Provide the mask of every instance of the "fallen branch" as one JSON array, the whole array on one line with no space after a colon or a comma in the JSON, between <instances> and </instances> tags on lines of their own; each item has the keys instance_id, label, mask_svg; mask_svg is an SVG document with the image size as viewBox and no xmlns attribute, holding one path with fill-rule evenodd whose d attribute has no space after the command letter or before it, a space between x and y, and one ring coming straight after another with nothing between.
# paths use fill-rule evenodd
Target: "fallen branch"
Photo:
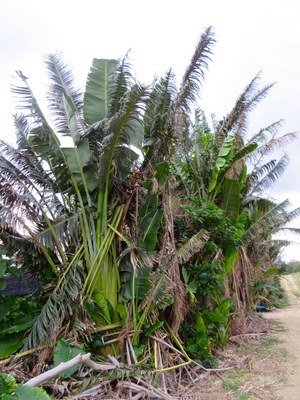
<instances>
[{"instance_id":1,"label":"fallen branch","mask_svg":"<svg viewBox=\"0 0 300 400\"><path fill-rule=\"evenodd\" d=\"M16 355L11 355L11 356L5 359L0 360L0 366L1 364L5 364L8 362L12 362L20 358L22 358L26 356L34 353L41 350L45 349L48 346L40 346L36 348L34 348L20 353L14 354Z\"/></svg>"},{"instance_id":2,"label":"fallen branch","mask_svg":"<svg viewBox=\"0 0 300 400\"><path fill-rule=\"evenodd\" d=\"M83 364L92 369L99 371L104 371L116 369L118 367L114 364L106 363L96 363L90 359L91 355L90 353L82 355L80 354L68 361L62 363L56 367L37 376L29 380L25 385L34 387L40 385L46 381L51 379L57 376L63 372L79 364Z\"/></svg>"},{"instance_id":3,"label":"fallen branch","mask_svg":"<svg viewBox=\"0 0 300 400\"><path fill-rule=\"evenodd\" d=\"M163 392L160 390L155 388L148 384L146 384L149 387L145 387L138 384L136 384L132 382L126 382L126 381L119 384L117 385L120 387L130 389L135 392L139 394L140 393L145 394L149 397L154 397L163 400L174 400L174 398L168 394ZM141 383L145 384L145 382Z\"/></svg>"}]
</instances>

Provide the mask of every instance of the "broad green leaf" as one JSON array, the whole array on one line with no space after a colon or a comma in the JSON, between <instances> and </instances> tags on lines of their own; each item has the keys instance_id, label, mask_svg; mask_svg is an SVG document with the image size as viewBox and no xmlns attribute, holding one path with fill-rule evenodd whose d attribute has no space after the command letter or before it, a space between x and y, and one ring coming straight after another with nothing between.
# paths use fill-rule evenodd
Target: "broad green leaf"
<instances>
[{"instance_id":1,"label":"broad green leaf","mask_svg":"<svg viewBox=\"0 0 300 400\"><path fill-rule=\"evenodd\" d=\"M7 267L5 267L7 266L1 263L0 266L0 277L1 277L5 274L6 270Z\"/></svg>"},{"instance_id":2,"label":"broad green leaf","mask_svg":"<svg viewBox=\"0 0 300 400\"><path fill-rule=\"evenodd\" d=\"M86 166L88 166L91 161L91 154L89 146L89 142L88 139L84 139L80 141L76 147L64 148L62 148L63 151L66 157L69 169L70 169L71 173L80 173L80 169ZM77 156L78 153L78 158Z\"/></svg>"},{"instance_id":3,"label":"broad green leaf","mask_svg":"<svg viewBox=\"0 0 300 400\"><path fill-rule=\"evenodd\" d=\"M145 344L142 344L138 346L133 346L133 349L136 356L136 358L138 358L142 355L144 351L146 346Z\"/></svg>"},{"instance_id":4,"label":"broad green leaf","mask_svg":"<svg viewBox=\"0 0 300 400\"><path fill-rule=\"evenodd\" d=\"M150 268L145 268L138 270L133 283L133 280L135 272L134 272L133 267L130 272L126 272L122 273L122 280L123 282L121 291L121 295L124 301L128 301L134 298L143 300L146 296L149 291L150 287ZM134 289L134 293L132 293L133 291Z\"/></svg>"},{"instance_id":5,"label":"broad green leaf","mask_svg":"<svg viewBox=\"0 0 300 400\"><path fill-rule=\"evenodd\" d=\"M155 177L160 185L162 185L166 182L169 177L170 173L170 166L168 162L163 162L155 165L155 170L156 172Z\"/></svg>"},{"instance_id":6,"label":"broad green leaf","mask_svg":"<svg viewBox=\"0 0 300 400\"><path fill-rule=\"evenodd\" d=\"M241 238L247 221L248 220L248 216L249 210L248 208L244 208L237 221L235 225L236 229L237 227L237 232L239 236L239 238Z\"/></svg>"},{"instance_id":7,"label":"broad green leaf","mask_svg":"<svg viewBox=\"0 0 300 400\"><path fill-rule=\"evenodd\" d=\"M81 348L70 346L68 342L64 339L63 338L58 341L54 353L54 365L55 367L74 358L75 357L79 354L85 354L85 351ZM61 374L61 377L65 379L69 377L77 371L80 367L80 365L76 365Z\"/></svg>"},{"instance_id":8,"label":"broad green leaf","mask_svg":"<svg viewBox=\"0 0 300 400\"><path fill-rule=\"evenodd\" d=\"M203 159L203 155L206 150L207 136L211 134L206 134L206 135L201 131L198 129L195 134L195 163L199 172L202 177L207 173L207 166Z\"/></svg>"},{"instance_id":9,"label":"broad green leaf","mask_svg":"<svg viewBox=\"0 0 300 400\"><path fill-rule=\"evenodd\" d=\"M203 315L207 316L206 320L209 321L207 326L210 328L213 327L214 323L225 323L227 320L227 315L221 314L218 312L210 311L206 309L206 310L203 311Z\"/></svg>"},{"instance_id":10,"label":"broad green leaf","mask_svg":"<svg viewBox=\"0 0 300 400\"><path fill-rule=\"evenodd\" d=\"M5 273L7 269L9 266L10 264L11 266L11 261L9 260L0 259L0 277L2 277Z\"/></svg>"},{"instance_id":11,"label":"broad green leaf","mask_svg":"<svg viewBox=\"0 0 300 400\"><path fill-rule=\"evenodd\" d=\"M18 350L21 348L25 341L24 334L23 332L19 332L17 333L9 334L5 334L1 335L0 340L0 359L6 358L13 354Z\"/></svg>"},{"instance_id":12,"label":"broad green leaf","mask_svg":"<svg viewBox=\"0 0 300 400\"><path fill-rule=\"evenodd\" d=\"M155 331L159 329L164 325L164 321L160 321L156 323L145 329L144 334L146 337L150 335Z\"/></svg>"},{"instance_id":13,"label":"broad green leaf","mask_svg":"<svg viewBox=\"0 0 300 400\"><path fill-rule=\"evenodd\" d=\"M74 145L78 145L77 144L80 140L80 135L78 131L76 116L76 110L73 109L72 105L72 101L68 98L64 96L63 97L64 106L68 120L68 125L70 130L70 134L73 140Z\"/></svg>"},{"instance_id":14,"label":"broad green leaf","mask_svg":"<svg viewBox=\"0 0 300 400\"><path fill-rule=\"evenodd\" d=\"M228 245L225 250L224 253L225 257L224 268L224 273L227 275L231 270L232 269L239 258L239 253L236 247L232 245Z\"/></svg>"},{"instance_id":15,"label":"broad green leaf","mask_svg":"<svg viewBox=\"0 0 300 400\"><path fill-rule=\"evenodd\" d=\"M142 234L142 241L146 250L149 251L154 251L156 247L157 237L157 233L160 227L161 220L163 215L163 210L152 210L140 221L139 226L140 229Z\"/></svg>"},{"instance_id":16,"label":"broad green leaf","mask_svg":"<svg viewBox=\"0 0 300 400\"><path fill-rule=\"evenodd\" d=\"M93 165L89 165L83 168L84 177L86 181L89 192L91 192L98 187L99 183L99 179L97 176L98 170L99 168L97 164L91 164ZM75 179L79 182L81 182L81 176L79 177L80 176L76 177L75 175Z\"/></svg>"},{"instance_id":17,"label":"broad green leaf","mask_svg":"<svg viewBox=\"0 0 300 400\"><path fill-rule=\"evenodd\" d=\"M231 156L232 147L233 143L234 140L232 136L228 136L225 140L219 152L215 165L214 171L210 181L210 183L208 191L210 194L215 187L217 183L219 175L220 170L222 169Z\"/></svg>"},{"instance_id":18,"label":"broad green leaf","mask_svg":"<svg viewBox=\"0 0 300 400\"><path fill-rule=\"evenodd\" d=\"M121 321L125 323L127 315L127 310L124 304L125 303L118 303L117 309L118 311L119 316L121 320Z\"/></svg>"},{"instance_id":19,"label":"broad green leaf","mask_svg":"<svg viewBox=\"0 0 300 400\"><path fill-rule=\"evenodd\" d=\"M229 298L227 298L224 300L216 307L215 312L219 312L223 315L227 315L231 304L231 299Z\"/></svg>"},{"instance_id":20,"label":"broad green leaf","mask_svg":"<svg viewBox=\"0 0 300 400\"><path fill-rule=\"evenodd\" d=\"M117 150L117 155L115 158L114 162L117 167L118 174L120 177L122 181L126 179L130 173L133 162L137 160L139 156L135 151L130 148L124 146L120 146Z\"/></svg>"},{"instance_id":21,"label":"broad green leaf","mask_svg":"<svg viewBox=\"0 0 300 400\"><path fill-rule=\"evenodd\" d=\"M198 288L197 284L194 280L190 282L189 281L189 277L186 268L183 267L182 270L182 275L184 280L186 291L189 297L189 299L191 302L192 303L196 303L197 300L195 294L197 292L197 288Z\"/></svg>"},{"instance_id":22,"label":"broad green leaf","mask_svg":"<svg viewBox=\"0 0 300 400\"><path fill-rule=\"evenodd\" d=\"M112 322L111 319L108 304L108 302L106 298L103 294L98 292L94 292L92 296L98 308L100 313L102 314L108 324Z\"/></svg>"},{"instance_id":23,"label":"broad green leaf","mask_svg":"<svg viewBox=\"0 0 300 400\"><path fill-rule=\"evenodd\" d=\"M84 118L87 124L91 124L103 120L107 115L109 107L109 87L110 75L117 63L117 61L112 59L98 59L94 58L91 66L86 85L86 90L84 96Z\"/></svg>"},{"instance_id":24,"label":"broad green leaf","mask_svg":"<svg viewBox=\"0 0 300 400\"><path fill-rule=\"evenodd\" d=\"M267 279L271 276L275 274L279 271L280 268L278 267L272 267L265 271L260 279L262 281L266 280Z\"/></svg>"},{"instance_id":25,"label":"broad green leaf","mask_svg":"<svg viewBox=\"0 0 300 400\"><path fill-rule=\"evenodd\" d=\"M133 152L136 148L136 152L138 155L138 151L141 150L143 142L144 134L144 130L142 122L142 120L136 118L132 118L128 120L124 129L124 134L128 137L130 146L135 146L132 148Z\"/></svg>"},{"instance_id":26,"label":"broad green leaf","mask_svg":"<svg viewBox=\"0 0 300 400\"><path fill-rule=\"evenodd\" d=\"M239 214L240 202L240 186L239 182L233 179L226 178L225 183L225 187L222 193L222 207L225 211L225 215L229 218L230 218L233 223L237 220Z\"/></svg>"},{"instance_id":27,"label":"broad green leaf","mask_svg":"<svg viewBox=\"0 0 300 400\"><path fill-rule=\"evenodd\" d=\"M139 213L140 218L141 218L145 217L148 212L150 212L151 209L157 209L158 201L158 196L156 193L152 193L149 191L144 200L144 202L138 211Z\"/></svg>"},{"instance_id":28,"label":"broad green leaf","mask_svg":"<svg viewBox=\"0 0 300 400\"><path fill-rule=\"evenodd\" d=\"M98 186L99 182L99 178L97 178L97 175L99 168L97 164L91 164L92 158L88 139L82 139L76 147L66 148L61 148L66 157L68 166L74 178L80 186L84 186L84 179L88 188L89 192L91 192Z\"/></svg>"},{"instance_id":29,"label":"broad green leaf","mask_svg":"<svg viewBox=\"0 0 300 400\"><path fill-rule=\"evenodd\" d=\"M235 161L243 159L243 158L249 154L250 154L255 150L257 149L258 145L257 143L250 143L234 154L233 158L232 159L233 164Z\"/></svg>"},{"instance_id":30,"label":"broad green leaf","mask_svg":"<svg viewBox=\"0 0 300 400\"><path fill-rule=\"evenodd\" d=\"M196 328L197 334L202 334L206 332L206 326L204 320L201 315L197 314L196 317Z\"/></svg>"},{"instance_id":31,"label":"broad green leaf","mask_svg":"<svg viewBox=\"0 0 300 400\"><path fill-rule=\"evenodd\" d=\"M9 328L4 331L6 333L10 333L23 331L33 325L35 319L28 315L21 315L23 316L16 317L13 323Z\"/></svg>"},{"instance_id":32,"label":"broad green leaf","mask_svg":"<svg viewBox=\"0 0 300 400\"><path fill-rule=\"evenodd\" d=\"M16 381L14 377L6 373L0 373L0 397L1 399L2 397L1 395L6 394L13 394L17 385Z\"/></svg>"},{"instance_id":33,"label":"broad green leaf","mask_svg":"<svg viewBox=\"0 0 300 400\"><path fill-rule=\"evenodd\" d=\"M15 391L16 397L17 395L16 400L51 400L51 399L44 389L39 387L32 387L25 385L20 385L22 384L18 385Z\"/></svg>"},{"instance_id":34,"label":"broad green leaf","mask_svg":"<svg viewBox=\"0 0 300 400\"><path fill-rule=\"evenodd\" d=\"M0 277L0 291L2 291L6 288L7 284L4 278L2 277Z\"/></svg>"},{"instance_id":35,"label":"broad green leaf","mask_svg":"<svg viewBox=\"0 0 300 400\"><path fill-rule=\"evenodd\" d=\"M280 291L280 287L275 285L264 282L261 282L261 283L254 285L256 286L252 289L255 291L257 291L261 289L269 289L275 291Z\"/></svg>"},{"instance_id":36,"label":"broad green leaf","mask_svg":"<svg viewBox=\"0 0 300 400\"><path fill-rule=\"evenodd\" d=\"M6 272L13 276L17 278L20 278L20 269L16 267L8 267Z\"/></svg>"},{"instance_id":37,"label":"broad green leaf","mask_svg":"<svg viewBox=\"0 0 300 400\"><path fill-rule=\"evenodd\" d=\"M9 311L11 307L11 304L9 300L5 297L4 297L0 299L0 321L4 319ZM0 280L1 282L1 278Z\"/></svg>"}]
</instances>

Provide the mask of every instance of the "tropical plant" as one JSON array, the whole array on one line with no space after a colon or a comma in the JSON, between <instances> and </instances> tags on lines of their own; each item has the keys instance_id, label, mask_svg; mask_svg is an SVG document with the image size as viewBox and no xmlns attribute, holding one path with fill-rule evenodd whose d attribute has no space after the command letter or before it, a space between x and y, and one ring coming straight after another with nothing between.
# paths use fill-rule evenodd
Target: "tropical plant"
<instances>
[{"instance_id":1,"label":"tropical plant","mask_svg":"<svg viewBox=\"0 0 300 400\"><path fill-rule=\"evenodd\" d=\"M123 60L93 59L84 94L76 88L72 74L59 53L45 57L50 85L47 92L48 114L43 112L30 88L28 79L18 70L13 90L20 112L14 116L17 140L17 147L0 140L0 237L3 249L21 269L29 269L45 289L43 294L46 300L37 316L32 316L30 324L22 327L22 335L29 328L22 352L40 345L54 350L54 363L60 362L59 353L71 351L75 353L85 348L101 355L120 357L130 365L146 362L158 373L191 364L193 356L213 362L213 347L225 345L230 329L230 323L235 313L250 309L267 275L271 273L275 256L273 235L299 214L299 209L289 211L287 200L279 204L265 194L287 168L286 154L278 162L270 158L272 152L296 137L294 133L277 137L280 120L248 139L248 116L274 85L258 88L259 74L247 85L229 114L219 121L212 121L212 129L201 110L197 109L193 119L191 109L198 106L197 98L212 51L214 40L212 29L208 27L202 35L178 89L171 69L150 86L143 86L132 77L127 55ZM5 268L0 267L0 285ZM180 333L185 341L184 346L179 338ZM18 350L21 343L10 352Z\"/></svg>"},{"instance_id":2,"label":"tropical plant","mask_svg":"<svg viewBox=\"0 0 300 400\"><path fill-rule=\"evenodd\" d=\"M1 177L0 194L2 207L0 212L1 237L5 250L14 252L17 262L38 272L38 278L49 285L47 300L24 345L24 350L43 344L53 345L61 335L71 333L74 337L85 336L87 330L105 332L130 324L136 332L133 342L137 342L140 331L156 307L164 308L164 301L170 308L168 321L175 333L185 313L184 286L180 278L179 264L190 257L204 245L208 234L203 230L197 232L178 247L172 234L172 188L170 173L172 154L178 150L184 130L188 129L189 106L195 99L214 41L210 27L202 35L179 90L175 91L174 78L171 72L150 90L133 79L127 60L94 59L88 78L84 95L76 89L72 75L59 54L45 56L50 83L47 95L50 114L47 120L30 88L27 78L18 70L16 82L12 89L18 101L17 106L23 112L14 116L17 139L17 148L1 141ZM141 166L138 160L141 149L145 156ZM156 108L159 101L163 102L165 109ZM170 295L165 294L166 286L172 287ZM25 264L32 253L32 265ZM118 351L115 345L108 351Z\"/></svg>"}]
</instances>

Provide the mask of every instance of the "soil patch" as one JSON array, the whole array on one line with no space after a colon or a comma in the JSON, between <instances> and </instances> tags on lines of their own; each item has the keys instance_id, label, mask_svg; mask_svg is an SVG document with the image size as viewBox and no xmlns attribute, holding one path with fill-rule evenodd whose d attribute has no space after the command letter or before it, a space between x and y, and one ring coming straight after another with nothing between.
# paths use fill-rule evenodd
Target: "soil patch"
<instances>
[{"instance_id":1,"label":"soil patch","mask_svg":"<svg viewBox=\"0 0 300 400\"><path fill-rule=\"evenodd\" d=\"M282 332L277 332L276 337L279 339L281 346L287 350L288 363L285 364L286 380L282 388L278 392L284 400L300 400L300 296L300 292L292 274L282 278L282 287L286 290L289 300L289 305L288 307L266 315L268 319L282 323L286 327L286 331Z\"/></svg>"}]
</instances>

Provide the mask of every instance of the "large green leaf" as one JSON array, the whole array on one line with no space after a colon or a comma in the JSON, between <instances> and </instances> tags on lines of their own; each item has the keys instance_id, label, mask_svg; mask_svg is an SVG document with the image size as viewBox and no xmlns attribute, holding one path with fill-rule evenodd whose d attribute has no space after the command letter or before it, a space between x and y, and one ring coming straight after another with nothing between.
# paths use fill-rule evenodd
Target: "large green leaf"
<instances>
[{"instance_id":1,"label":"large green leaf","mask_svg":"<svg viewBox=\"0 0 300 400\"><path fill-rule=\"evenodd\" d=\"M167 180L170 174L170 166L168 162L163 162L155 165L155 170L156 172L155 177L160 185L163 185Z\"/></svg>"},{"instance_id":2,"label":"large green leaf","mask_svg":"<svg viewBox=\"0 0 300 400\"><path fill-rule=\"evenodd\" d=\"M51 399L44 389L39 387L32 387L24 385L18 385L15 391L16 397L17 395L16 400L51 400Z\"/></svg>"},{"instance_id":3,"label":"large green leaf","mask_svg":"<svg viewBox=\"0 0 300 400\"><path fill-rule=\"evenodd\" d=\"M13 323L9 328L4 331L6 333L10 333L23 331L28 328L32 326L35 320L35 318L33 318L29 315L21 315L15 318Z\"/></svg>"},{"instance_id":4,"label":"large green leaf","mask_svg":"<svg viewBox=\"0 0 300 400\"><path fill-rule=\"evenodd\" d=\"M139 228L141 231L142 235L142 239L141 239L144 246L145 250L150 251L154 251L156 247L157 238L157 234L158 230L160 227L161 220L163 215L163 210L158 209L160 210L153 210L148 213L139 223Z\"/></svg>"},{"instance_id":5,"label":"large green leaf","mask_svg":"<svg viewBox=\"0 0 300 400\"><path fill-rule=\"evenodd\" d=\"M73 177L81 187L82 186L86 185L90 193L98 186L99 180L97 177L97 173L99 168L97 164L91 164L92 158L88 139L81 139L75 147L63 148L62 149L66 157L68 167Z\"/></svg>"},{"instance_id":6,"label":"large green leaf","mask_svg":"<svg viewBox=\"0 0 300 400\"><path fill-rule=\"evenodd\" d=\"M76 110L71 106L73 105L71 100L67 97L63 96L64 107L65 109L68 121L68 125L70 132L70 134L73 140L74 145L78 145L77 144L80 140L80 135L78 131L76 115Z\"/></svg>"},{"instance_id":7,"label":"large green leaf","mask_svg":"<svg viewBox=\"0 0 300 400\"><path fill-rule=\"evenodd\" d=\"M225 275L229 273L232 269L237 261L239 257L239 253L237 248L233 245L228 245L225 250L224 253L225 258L224 267L224 271Z\"/></svg>"},{"instance_id":8,"label":"large green leaf","mask_svg":"<svg viewBox=\"0 0 300 400\"><path fill-rule=\"evenodd\" d=\"M6 260L0 259L0 277L2 277L5 273L8 267L11 263L11 261L10 260Z\"/></svg>"},{"instance_id":9,"label":"large green leaf","mask_svg":"<svg viewBox=\"0 0 300 400\"><path fill-rule=\"evenodd\" d=\"M1 335L0 340L0 359L2 359L8 357L13 354L22 347L23 344L25 340L24 337L24 332L20 332L16 333L10 334L5 334Z\"/></svg>"},{"instance_id":10,"label":"large green leaf","mask_svg":"<svg viewBox=\"0 0 300 400\"><path fill-rule=\"evenodd\" d=\"M232 157L232 162L243 159L246 156L250 154L256 150L258 146L258 144L256 143L250 143L234 154L233 159Z\"/></svg>"},{"instance_id":11,"label":"large green leaf","mask_svg":"<svg viewBox=\"0 0 300 400\"><path fill-rule=\"evenodd\" d=\"M121 291L121 295L124 301L128 301L132 299L139 299L144 300L150 288L150 268L144 268L135 272L132 266L130 271L125 271L121 273L121 278L123 282Z\"/></svg>"},{"instance_id":12,"label":"large green leaf","mask_svg":"<svg viewBox=\"0 0 300 400\"><path fill-rule=\"evenodd\" d=\"M75 357L79 354L85 354L85 351L81 348L68 345L70 344L63 338L58 341L54 353L54 365L55 367L74 358ZM79 364L70 368L66 371L64 371L61 375L62 378L68 378L80 368Z\"/></svg>"},{"instance_id":13,"label":"large green leaf","mask_svg":"<svg viewBox=\"0 0 300 400\"><path fill-rule=\"evenodd\" d=\"M158 197L157 193L152 193L149 191L144 200L144 202L138 211L140 218L142 218L146 216L151 209L157 209L158 201Z\"/></svg>"},{"instance_id":14,"label":"large green leaf","mask_svg":"<svg viewBox=\"0 0 300 400\"><path fill-rule=\"evenodd\" d=\"M2 291L6 288L7 284L4 278L2 277L0 277L0 291Z\"/></svg>"},{"instance_id":15,"label":"large green leaf","mask_svg":"<svg viewBox=\"0 0 300 400\"><path fill-rule=\"evenodd\" d=\"M11 302L9 298L7 297L3 297L1 298L0 299L0 321L1 321L5 318L11 307Z\"/></svg>"},{"instance_id":16,"label":"large green leaf","mask_svg":"<svg viewBox=\"0 0 300 400\"><path fill-rule=\"evenodd\" d=\"M111 59L98 59L94 58L87 81L86 86L86 90L84 96L84 119L89 125L102 120L107 116L107 112L109 107L109 87L110 75L112 70L116 65L118 61Z\"/></svg>"},{"instance_id":17,"label":"large green leaf","mask_svg":"<svg viewBox=\"0 0 300 400\"><path fill-rule=\"evenodd\" d=\"M216 307L215 312L220 312L222 315L227 316L228 313L231 305L231 299L229 298L227 298L224 300Z\"/></svg>"},{"instance_id":18,"label":"large green leaf","mask_svg":"<svg viewBox=\"0 0 300 400\"><path fill-rule=\"evenodd\" d=\"M141 150L144 137L144 128L142 122L142 120L135 118L130 118L132 119L128 120L124 129L124 133L127 137L130 145L133 146L132 150Z\"/></svg>"},{"instance_id":19,"label":"large green leaf","mask_svg":"<svg viewBox=\"0 0 300 400\"><path fill-rule=\"evenodd\" d=\"M0 373L0 398L2 398L2 395L5 394L13 394L17 385L16 381L14 377L6 373Z\"/></svg>"},{"instance_id":20,"label":"large green leaf","mask_svg":"<svg viewBox=\"0 0 300 400\"><path fill-rule=\"evenodd\" d=\"M233 223L237 220L239 214L240 202L240 186L239 182L233 179L226 178L225 182L225 186L223 191L222 194L222 207L225 211L225 215L230 218Z\"/></svg>"},{"instance_id":21,"label":"large green leaf","mask_svg":"<svg viewBox=\"0 0 300 400\"><path fill-rule=\"evenodd\" d=\"M225 165L228 160L230 159L232 152L232 148L234 139L232 136L228 136L225 140L218 154L217 160L216 161L214 170L210 183L209 187L208 192L212 192L212 191L215 187L216 186L220 171Z\"/></svg>"},{"instance_id":22,"label":"large green leaf","mask_svg":"<svg viewBox=\"0 0 300 400\"><path fill-rule=\"evenodd\" d=\"M72 173L80 173L81 169L82 168L88 165L91 161L91 154L89 146L89 142L88 139L84 139L80 141L76 147L64 148L62 148L63 151L66 157L68 165L69 168Z\"/></svg>"}]
</instances>

